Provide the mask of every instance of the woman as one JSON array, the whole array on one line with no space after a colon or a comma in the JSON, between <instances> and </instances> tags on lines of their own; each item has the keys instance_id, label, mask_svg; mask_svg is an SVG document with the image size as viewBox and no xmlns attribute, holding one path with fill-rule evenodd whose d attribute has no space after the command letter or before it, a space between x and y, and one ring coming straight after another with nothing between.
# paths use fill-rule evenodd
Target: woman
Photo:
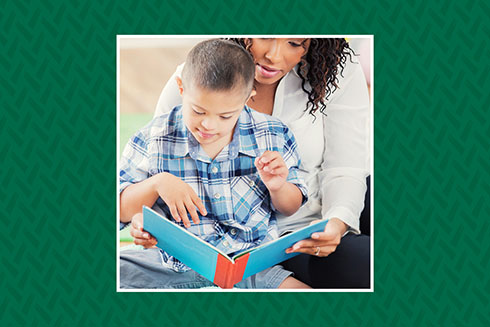
<instances>
[{"instance_id":1,"label":"woman","mask_svg":"<svg viewBox=\"0 0 490 327\"><path fill-rule=\"evenodd\" d=\"M286 269L294 272L297 278L315 288L369 288L370 278L369 255L369 236L359 235L359 215L363 208L366 189L365 179L369 174L369 98L365 79L359 64L354 61L353 52L344 38L313 39L305 38L268 38L264 39L231 39L247 49L252 55L256 64L255 88L256 94L247 104L253 109L277 117L289 126L295 136L309 193L309 202L291 217L278 216L278 222L281 233L292 231L305 226L319 219L330 219L323 233L314 233L312 238L299 242L287 251L303 253L283 263ZM174 76L180 75L182 64L161 92L155 116L168 111L181 102ZM138 231L131 230L137 244L146 242L138 238Z\"/></svg>"}]
</instances>

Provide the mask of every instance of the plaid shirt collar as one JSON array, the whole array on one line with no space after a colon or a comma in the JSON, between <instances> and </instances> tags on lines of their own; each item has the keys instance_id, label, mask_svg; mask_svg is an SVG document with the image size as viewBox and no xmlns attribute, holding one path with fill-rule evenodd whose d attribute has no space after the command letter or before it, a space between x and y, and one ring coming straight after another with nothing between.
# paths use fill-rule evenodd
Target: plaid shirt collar
<instances>
[{"instance_id":1,"label":"plaid shirt collar","mask_svg":"<svg viewBox=\"0 0 490 327\"><path fill-rule=\"evenodd\" d=\"M215 158L215 161L233 160L237 157L239 152L251 157L256 157L260 156L259 150L257 146L257 142L253 130L255 123L252 119L251 110L248 106L245 106L241 113L234 130L233 138L229 145L225 147L229 152L223 151ZM192 134L188 130L183 121L182 114L182 107L180 106L178 113L176 117L177 122L175 127L174 133L180 131L187 137L188 142L184 143L180 143L173 148L173 155L176 157L184 157L188 155L192 157L195 160L199 160L205 162L211 162L210 158L204 153L198 142ZM253 146L245 146L250 143Z\"/></svg>"}]
</instances>

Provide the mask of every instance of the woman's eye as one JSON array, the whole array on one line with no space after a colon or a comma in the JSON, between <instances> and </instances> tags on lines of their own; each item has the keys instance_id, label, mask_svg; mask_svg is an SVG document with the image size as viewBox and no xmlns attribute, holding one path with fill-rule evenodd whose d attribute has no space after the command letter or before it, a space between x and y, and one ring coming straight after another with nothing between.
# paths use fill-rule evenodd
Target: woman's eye
<instances>
[{"instance_id":1,"label":"woman's eye","mask_svg":"<svg viewBox=\"0 0 490 327\"><path fill-rule=\"evenodd\" d=\"M289 43L290 45L294 47L299 47L302 45L300 43L290 42Z\"/></svg>"}]
</instances>

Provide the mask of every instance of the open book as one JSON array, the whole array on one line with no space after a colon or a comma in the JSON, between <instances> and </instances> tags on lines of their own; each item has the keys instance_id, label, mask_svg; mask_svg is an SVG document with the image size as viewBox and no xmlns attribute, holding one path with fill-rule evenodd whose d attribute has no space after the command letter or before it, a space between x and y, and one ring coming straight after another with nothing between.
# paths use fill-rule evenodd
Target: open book
<instances>
[{"instance_id":1,"label":"open book","mask_svg":"<svg viewBox=\"0 0 490 327\"><path fill-rule=\"evenodd\" d=\"M144 229L153 235L158 241L157 246L169 254L173 256L198 273L222 288L231 288L240 281L265 269L295 256L300 253L285 254L285 250L299 241L310 237L313 232L323 231L328 220L324 220L296 231L254 248L249 249L231 257L225 253L149 208L145 206L143 210Z\"/></svg>"}]
</instances>

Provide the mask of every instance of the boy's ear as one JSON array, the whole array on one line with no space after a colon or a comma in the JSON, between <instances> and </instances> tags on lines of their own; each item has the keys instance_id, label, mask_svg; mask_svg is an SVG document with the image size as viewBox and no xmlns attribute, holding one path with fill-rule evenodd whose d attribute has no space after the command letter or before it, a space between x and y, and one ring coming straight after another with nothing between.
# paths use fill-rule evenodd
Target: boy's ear
<instances>
[{"instance_id":1,"label":"boy's ear","mask_svg":"<svg viewBox=\"0 0 490 327\"><path fill-rule=\"evenodd\" d=\"M180 77L176 76L175 79L178 85L180 95L182 96L183 94L183 86L182 79Z\"/></svg>"}]
</instances>

